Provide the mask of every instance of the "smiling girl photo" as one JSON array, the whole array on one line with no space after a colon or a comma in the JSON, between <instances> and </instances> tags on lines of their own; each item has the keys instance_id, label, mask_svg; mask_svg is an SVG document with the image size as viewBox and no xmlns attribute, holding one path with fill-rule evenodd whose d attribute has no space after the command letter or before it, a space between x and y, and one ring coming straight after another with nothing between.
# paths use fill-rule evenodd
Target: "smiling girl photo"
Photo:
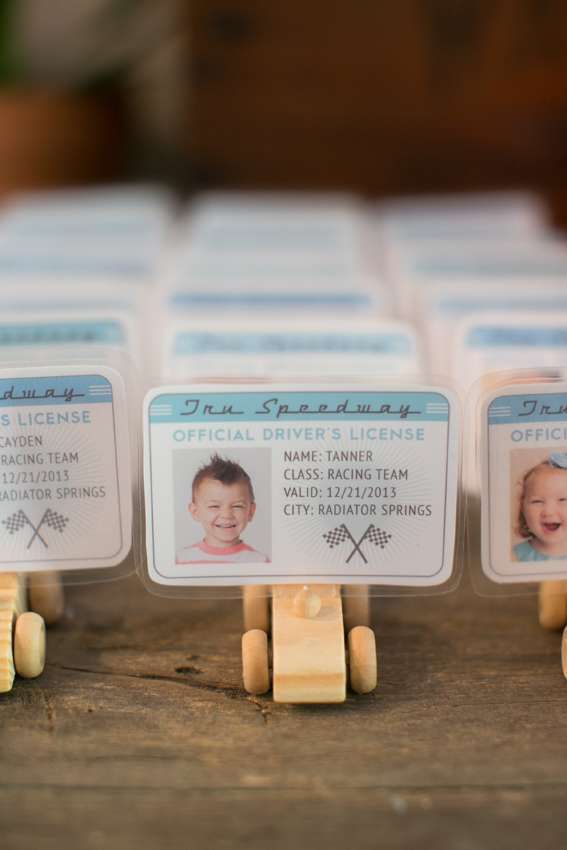
<instances>
[{"instance_id":1,"label":"smiling girl photo","mask_svg":"<svg viewBox=\"0 0 567 850\"><path fill-rule=\"evenodd\" d=\"M550 453L546 458L529 469L522 477L520 483L520 493L517 517L517 534L524 539L513 547L514 559L519 562L567 559L567 453Z\"/></svg>"}]
</instances>

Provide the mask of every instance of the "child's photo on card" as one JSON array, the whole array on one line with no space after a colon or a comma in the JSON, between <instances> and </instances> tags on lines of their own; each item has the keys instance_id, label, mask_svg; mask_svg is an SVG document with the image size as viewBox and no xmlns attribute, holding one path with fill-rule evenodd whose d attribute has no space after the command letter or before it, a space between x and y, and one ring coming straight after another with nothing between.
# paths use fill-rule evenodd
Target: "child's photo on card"
<instances>
[{"instance_id":1,"label":"child's photo on card","mask_svg":"<svg viewBox=\"0 0 567 850\"><path fill-rule=\"evenodd\" d=\"M173 468L175 493L176 563L180 567L197 564L252 563L269 563L271 546L271 517L270 460L268 449L232 448L221 452L210 449L181 449L176 452ZM183 575L185 571L181 568L178 575Z\"/></svg>"},{"instance_id":2,"label":"child's photo on card","mask_svg":"<svg viewBox=\"0 0 567 850\"><path fill-rule=\"evenodd\" d=\"M512 559L521 562L567 559L567 442L560 451L551 452L547 449L520 449L511 451L511 485L516 497L512 499L512 512L511 523L513 538Z\"/></svg>"},{"instance_id":3,"label":"child's photo on card","mask_svg":"<svg viewBox=\"0 0 567 850\"><path fill-rule=\"evenodd\" d=\"M541 384L499 388L483 406L482 457L482 562L485 573L496 582L542 581L547 579L567 577L567 387L563 384L547 384L548 391L543 393Z\"/></svg>"}]
</instances>

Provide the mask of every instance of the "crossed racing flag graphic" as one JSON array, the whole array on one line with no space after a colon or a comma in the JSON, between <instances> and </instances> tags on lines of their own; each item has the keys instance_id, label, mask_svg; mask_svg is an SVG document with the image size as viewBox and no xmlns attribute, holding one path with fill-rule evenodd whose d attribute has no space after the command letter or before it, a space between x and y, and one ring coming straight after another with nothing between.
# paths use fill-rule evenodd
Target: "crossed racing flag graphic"
<instances>
[{"instance_id":1,"label":"crossed racing flag graphic","mask_svg":"<svg viewBox=\"0 0 567 850\"><path fill-rule=\"evenodd\" d=\"M353 549L346 561L347 565L357 552L366 564L369 562L360 548L363 542L368 541L382 549L386 546L392 536L391 534L382 530L371 524L368 527L358 541L356 541L345 524L341 524L330 531L322 535L330 548L332 549L348 540L352 544Z\"/></svg>"},{"instance_id":2,"label":"crossed racing flag graphic","mask_svg":"<svg viewBox=\"0 0 567 850\"><path fill-rule=\"evenodd\" d=\"M61 514L47 507L37 526L33 524L27 515L24 510L20 509L1 522L12 536L27 526L32 530L32 535L26 547L28 550L31 546L36 538L48 549L48 544L40 532L44 525L62 534L69 520Z\"/></svg>"}]
</instances>

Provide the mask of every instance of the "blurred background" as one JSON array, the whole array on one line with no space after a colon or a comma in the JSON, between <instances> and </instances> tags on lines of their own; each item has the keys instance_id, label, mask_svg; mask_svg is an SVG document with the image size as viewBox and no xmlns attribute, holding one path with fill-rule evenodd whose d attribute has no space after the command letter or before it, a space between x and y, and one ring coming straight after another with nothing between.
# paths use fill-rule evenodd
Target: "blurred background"
<instances>
[{"instance_id":1,"label":"blurred background","mask_svg":"<svg viewBox=\"0 0 567 850\"><path fill-rule=\"evenodd\" d=\"M397 4L381 0L362 0L331 6L322 0L275 2L245 0L0 0L0 190L115 180L162 180L182 192L222 187L349 189L372 195L529 186L545 192L561 216L567 163L567 5L561 0L412 0Z\"/></svg>"}]
</instances>

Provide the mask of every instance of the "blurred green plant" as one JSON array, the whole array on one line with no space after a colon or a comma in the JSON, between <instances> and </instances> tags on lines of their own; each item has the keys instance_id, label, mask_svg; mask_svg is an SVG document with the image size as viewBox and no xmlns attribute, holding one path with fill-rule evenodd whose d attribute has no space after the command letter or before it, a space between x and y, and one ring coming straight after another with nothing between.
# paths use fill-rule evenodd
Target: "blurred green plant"
<instances>
[{"instance_id":1,"label":"blurred green plant","mask_svg":"<svg viewBox=\"0 0 567 850\"><path fill-rule=\"evenodd\" d=\"M155 55L175 32L176 23L175 12L176 0L127 0L14 0L0 0L0 86L15 84L52 86L73 91L107 87L114 84L151 55Z\"/></svg>"},{"instance_id":2,"label":"blurred green plant","mask_svg":"<svg viewBox=\"0 0 567 850\"><path fill-rule=\"evenodd\" d=\"M0 85L8 84L17 81L17 69L16 52L14 46L13 31L13 27L15 0L0 0Z\"/></svg>"}]
</instances>

